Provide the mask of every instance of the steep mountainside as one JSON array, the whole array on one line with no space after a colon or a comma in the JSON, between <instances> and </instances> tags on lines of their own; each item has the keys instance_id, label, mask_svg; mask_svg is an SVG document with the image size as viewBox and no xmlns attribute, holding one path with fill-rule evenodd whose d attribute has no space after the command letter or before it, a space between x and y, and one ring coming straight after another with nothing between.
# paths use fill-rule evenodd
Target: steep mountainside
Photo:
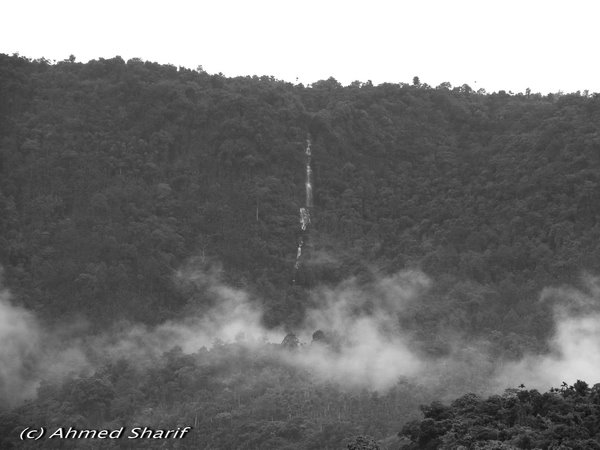
<instances>
[{"instance_id":1,"label":"steep mountainside","mask_svg":"<svg viewBox=\"0 0 600 450\"><path fill-rule=\"evenodd\" d=\"M598 284L592 277L600 272L600 95L487 93L445 83L435 88L419 82L379 85L357 82L345 87L332 78L303 87L268 77L229 77L138 60L102 59L83 64L71 59L57 63L0 54L0 262L6 293L0 290L0 363L0 447L19 448L18 433L27 425L115 428L121 426L194 427L196 433L176 448L376 448L377 444L399 446L398 429L409 448L467 445L511 446L596 445L598 389L580 382L546 394L521 389L484 400L471 394L447 406L436 403L422 409L425 419L416 422L417 404L480 388L489 391L503 371L526 376L523 368L549 371L570 356L587 357L588 369L596 354L581 351L598 332ZM298 211L305 203L305 146L310 137L314 205L301 266L292 283L300 228ZM332 328L314 329L311 343L289 334L282 343L252 341L242 330L298 332L328 320ZM217 325L232 339L203 341ZM5 399L18 406L10 411L1 405ZM527 360L532 354L550 358ZM466 432L476 426L480 436Z\"/></svg>"},{"instance_id":2,"label":"steep mountainside","mask_svg":"<svg viewBox=\"0 0 600 450\"><path fill-rule=\"evenodd\" d=\"M307 263L299 284L302 288L339 281L352 275L366 278L373 269L387 273L414 266L454 287L459 279L462 293L448 294L453 311L469 297L468 315L475 329L503 322L508 314L526 322L508 320L507 328L521 331L533 328L531 302L543 285L575 281L582 270L599 271L600 97L575 94L534 95L474 92L468 87L356 83L344 88L331 78L306 87L263 77L231 78L137 60L102 59L84 64L67 61L52 65L45 61L2 55L0 59L0 210L0 260L4 266L6 283L28 307L50 319L75 312L109 322L118 317L157 323L181 310L190 300L172 281L173 274L190 256L222 264L232 283L259 293L264 300L268 324L295 324L303 315L303 289L289 290L298 228L297 211L303 200L303 145L308 134L313 140L315 192L313 263ZM486 308L489 320L476 314Z\"/></svg>"}]
</instances>

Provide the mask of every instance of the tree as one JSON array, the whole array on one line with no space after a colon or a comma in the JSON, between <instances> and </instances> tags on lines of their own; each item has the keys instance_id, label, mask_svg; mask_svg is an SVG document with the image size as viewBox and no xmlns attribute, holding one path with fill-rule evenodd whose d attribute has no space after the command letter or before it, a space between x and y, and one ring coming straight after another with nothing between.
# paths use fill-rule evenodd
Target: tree
<instances>
[{"instance_id":1,"label":"tree","mask_svg":"<svg viewBox=\"0 0 600 450\"><path fill-rule=\"evenodd\" d=\"M379 450L380 448L375 439L369 436L358 435L360 436L353 437L347 445L347 450Z\"/></svg>"},{"instance_id":2,"label":"tree","mask_svg":"<svg viewBox=\"0 0 600 450\"><path fill-rule=\"evenodd\" d=\"M298 348L300 344L300 342L296 335L292 333L288 333L285 337L282 342L281 345L284 349L290 350L294 350Z\"/></svg>"}]
</instances>

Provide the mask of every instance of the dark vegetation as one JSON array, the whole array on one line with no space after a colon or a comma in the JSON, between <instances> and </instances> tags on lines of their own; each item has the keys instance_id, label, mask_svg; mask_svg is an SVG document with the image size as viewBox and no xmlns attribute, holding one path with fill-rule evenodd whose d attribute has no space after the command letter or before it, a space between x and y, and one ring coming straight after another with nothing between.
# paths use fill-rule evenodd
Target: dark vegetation
<instances>
[{"instance_id":1,"label":"dark vegetation","mask_svg":"<svg viewBox=\"0 0 600 450\"><path fill-rule=\"evenodd\" d=\"M413 443L401 447L407 450L412 449L453 449L462 448L495 449L499 450L516 448L523 449L600 449L600 383L591 388L584 382L579 380L572 387L564 383L562 387L542 394L536 390L510 389L503 395L494 395L484 400L473 394L468 394L456 400L447 406L437 402L421 408L425 419L409 422L402 430L401 434L409 437Z\"/></svg>"},{"instance_id":2,"label":"dark vegetation","mask_svg":"<svg viewBox=\"0 0 600 450\"><path fill-rule=\"evenodd\" d=\"M440 355L450 350L435 338L440 328L450 328L467 338L488 338L498 359L517 359L526 351L542 352L553 329L551 305L535 302L543 286L578 283L582 270L600 274L600 96L579 93L546 95L474 92L468 85L454 88L446 83L434 88L418 82L378 85L356 82L345 88L331 78L306 87L262 76L232 78L138 60L102 59L83 64L72 59L57 63L0 54L0 263L13 297L50 328L83 316L100 333L119 321L156 324L188 314L209 299L180 289L172 274L191 258L222 264L226 282L260 297L266 326L283 325L293 331L310 305L309 290L317 285L333 285L352 276L364 281L407 268L419 268L436 280L432 289L399 320L425 354ZM374 443L369 437L395 434L429 396L406 383L387 393L353 392L315 382L270 358L271 346L251 355L232 343L190 356L173 351L150 367L133 367L126 361L111 362L91 375L41 385L38 399L0 417L0 436L6 436L25 422L88 426L193 424L201 431L181 444L211 448L333 448ZM522 390L486 400L465 396L447 407L436 404L424 409L425 420L407 424L403 431L417 446L474 445L473 429L521 448L546 448L558 439L574 448L594 448L589 440L598 439L598 391L577 385L546 394ZM304 203L303 151L307 134L312 139L315 191L311 247L315 257L304 265L296 286L291 286L298 228L298 208Z\"/></svg>"},{"instance_id":3,"label":"dark vegetation","mask_svg":"<svg viewBox=\"0 0 600 450\"><path fill-rule=\"evenodd\" d=\"M170 448L209 449L338 449L350 443L353 437L365 433L383 437L396 434L402 422L408 421L427 397L425 391L403 381L384 395L364 390L344 390L335 385L315 383L308 374L284 364L276 357L280 349L275 343L257 351L250 351L236 344L229 344L187 355L176 349L144 367L135 367L124 359L108 364L92 376L68 378L59 383L41 384L37 400L5 414L0 414L0 437L5 436L5 440L0 442L1 448L20 448L24 444L18 440L19 431L25 426L43 424L51 429L72 426L78 429L146 426L171 429L192 425L195 430L182 440L100 441L42 440L35 444L42 448L93 448L122 447L151 448Z\"/></svg>"}]
</instances>

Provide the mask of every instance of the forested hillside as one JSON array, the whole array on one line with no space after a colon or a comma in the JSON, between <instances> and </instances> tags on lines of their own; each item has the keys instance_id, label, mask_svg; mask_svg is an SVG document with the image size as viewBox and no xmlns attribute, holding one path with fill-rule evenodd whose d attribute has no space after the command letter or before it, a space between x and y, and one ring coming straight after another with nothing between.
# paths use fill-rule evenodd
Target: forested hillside
<instances>
[{"instance_id":1,"label":"forested hillside","mask_svg":"<svg viewBox=\"0 0 600 450\"><path fill-rule=\"evenodd\" d=\"M445 449L468 448L507 450L517 448L531 449L538 448L596 449L600 447L600 383L591 388L583 381L579 380L570 386L565 383L559 388L554 388L542 394L536 390L526 390L524 386L519 389L509 389L502 395L494 395L484 400L473 394L468 394L447 405L435 402L430 405L421 407L425 419L409 422L402 430L401 435L410 437L411 443L403 447L405 450L416 449Z\"/></svg>"},{"instance_id":2,"label":"forested hillside","mask_svg":"<svg viewBox=\"0 0 600 450\"><path fill-rule=\"evenodd\" d=\"M583 274L600 274L600 96L586 92L548 94L473 91L468 85L431 87L418 81L374 86L370 81L343 86L332 78L303 87L265 76L227 78L220 74L116 57L78 63L74 57L58 63L0 54L0 263L12 303L28 311L44 330L61 330L60 339L72 339L84 325L86 336L114 332L114 327L153 326L201 315L218 305L220 297L205 286L180 280L191 268L204 273L219 272L219 283L244 293L260 311L260 327L297 333L305 328L307 313L320 308L324 298L349 283L366 296L377 296L397 274L417 272L430 281L400 312L387 306L396 327L409 337L408 348L421 358L441 358L456 355L455 342L484 341L489 361L513 362L527 354L546 354L556 327L556 305L566 298L538 302L544 288L571 285L596 298L598 292L581 281ZM204 430L189 443L217 448L295 448L339 448L352 435L394 436L408 419L417 417L417 404L450 394L439 385L424 388L407 378L381 392L318 382L308 373L280 362L278 345L265 344L250 352L240 343L222 342L191 355L176 349L145 366L98 357L91 372L42 383L37 400L1 417L5 433L23 424L21 419L49 421L58 408L64 424L178 423ZM312 143L314 198L309 250L294 284L292 280L299 228L298 210L304 203L304 151L307 137ZM468 442L445 426L427 437L410 424L404 433L415 441ZM379 308L373 297L359 303L356 313ZM324 332L326 344L336 350L336 330ZM585 404L596 402L596 391L584 391ZM457 389L468 388L466 378L452 385ZM505 401L522 401L523 391ZM475 389L488 374L483 369Z\"/></svg>"},{"instance_id":3,"label":"forested hillside","mask_svg":"<svg viewBox=\"0 0 600 450\"><path fill-rule=\"evenodd\" d=\"M482 94L465 87L356 83L344 88L331 78L303 88L266 77L226 78L218 75L116 57L83 64L67 61L55 64L3 55L1 62L1 256L8 284L29 307L51 317L76 311L109 322L117 315L145 321L159 321L183 307L187 299L171 285L170 275L187 257L200 255L221 261L233 282L255 289L266 299L270 324L295 320L299 304L285 294L290 284L298 206L302 200L302 150L307 133L313 138L315 172L315 226L323 242L320 250L333 252L340 263L333 267L315 267L305 276L304 287L360 274L366 262L389 272L416 265L429 274L488 288L480 308L502 304L501 310L485 313L492 324L503 320L502 313L520 316L530 312L530 296L549 283L575 280L580 270L598 270L598 203L600 99L576 94L560 95Z\"/></svg>"}]
</instances>

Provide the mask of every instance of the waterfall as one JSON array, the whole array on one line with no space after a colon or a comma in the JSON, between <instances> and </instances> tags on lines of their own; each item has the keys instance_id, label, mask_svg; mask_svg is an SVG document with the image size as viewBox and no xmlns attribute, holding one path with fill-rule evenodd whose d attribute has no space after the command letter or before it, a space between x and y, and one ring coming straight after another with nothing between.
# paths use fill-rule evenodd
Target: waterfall
<instances>
[{"instance_id":1,"label":"waterfall","mask_svg":"<svg viewBox=\"0 0 600 450\"><path fill-rule=\"evenodd\" d=\"M300 229L301 233L298 242L296 261L294 267L294 272L292 284L295 284L296 279L296 275L301 263L302 251L311 221L311 212L310 208L313 206L313 196L312 189L311 146L310 138L307 138L305 151L306 161L306 171L305 192L306 190L305 206L300 208Z\"/></svg>"},{"instance_id":2,"label":"waterfall","mask_svg":"<svg viewBox=\"0 0 600 450\"><path fill-rule=\"evenodd\" d=\"M312 192L312 179L311 174L312 176L311 161L311 144L310 139L307 139L307 145L305 153L306 155L306 180L305 184L306 188L306 208L313 207Z\"/></svg>"}]
</instances>

